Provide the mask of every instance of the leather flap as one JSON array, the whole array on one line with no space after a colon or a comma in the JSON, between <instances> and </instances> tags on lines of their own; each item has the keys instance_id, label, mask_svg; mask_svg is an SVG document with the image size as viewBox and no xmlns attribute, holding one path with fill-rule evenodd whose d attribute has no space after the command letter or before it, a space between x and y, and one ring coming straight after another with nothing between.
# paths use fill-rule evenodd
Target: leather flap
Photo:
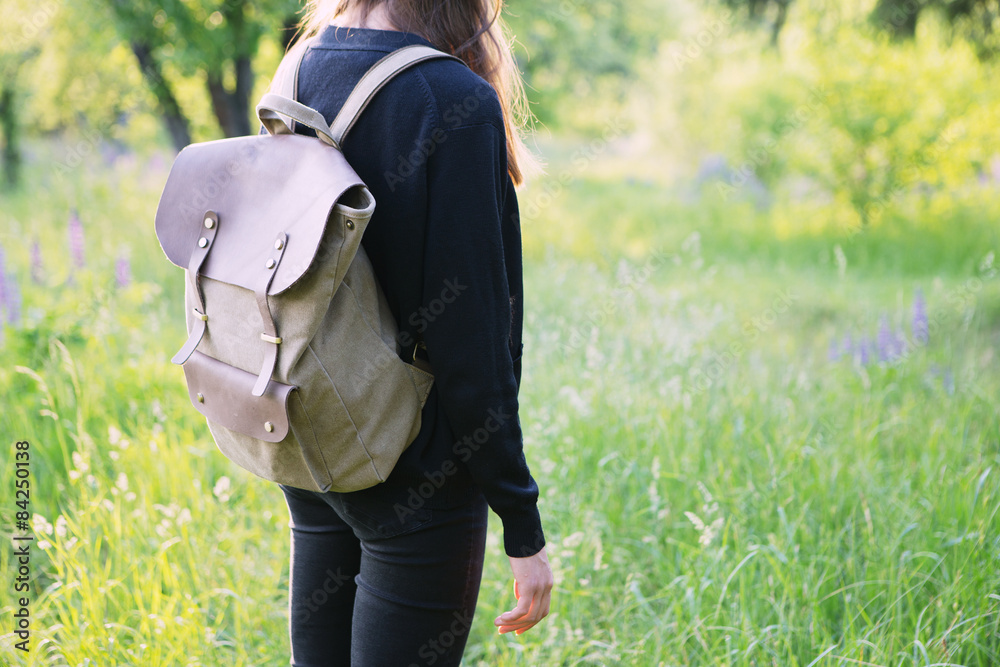
<instances>
[{"instance_id":1,"label":"leather flap","mask_svg":"<svg viewBox=\"0 0 1000 667\"><path fill-rule=\"evenodd\" d=\"M251 394L258 375L241 370L195 350L183 366L192 403L208 420L224 427L267 442L281 442L289 432L289 422L287 404L289 394L296 387L271 380L262 396L256 397Z\"/></svg>"},{"instance_id":2,"label":"leather flap","mask_svg":"<svg viewBox=\"0 0 1000 667\"><path fill-rule=\"evenodd\" d=\"M340 278L348 267L375 205L373 198L341 152L309 136L288 134L247 136L192 144L183 149L176 158L163 191L155 217L155 232L165 254L172 263L184 269L203 232L206 211L214 211L219 219L216 237L200 275L253 290L275 250L275 242L281 233L288 234L285 255L276 268L268 293L272 295L285 291L303 275L320 251L326 259L346 265L327 268ZM334 230L326 234L327 221L335 205L355 220L351 230Z\"/></svg>"}]
</instances>

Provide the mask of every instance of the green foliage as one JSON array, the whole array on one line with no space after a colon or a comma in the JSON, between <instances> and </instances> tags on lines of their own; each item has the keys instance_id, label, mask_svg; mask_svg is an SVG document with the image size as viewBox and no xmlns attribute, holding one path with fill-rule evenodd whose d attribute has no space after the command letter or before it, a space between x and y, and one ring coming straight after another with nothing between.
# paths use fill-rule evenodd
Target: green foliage
<instances>
[{"instance_id":1,"label":"green foliage","mask_svg":"<svg viewBox=\"0 0 1000 667\"><path fill-rule=\"evenodd\" d=\"M672 35L675 15L672 6L650 0L622 3L606 0L555 0L535 1L513 0L507 4L507 20L516 38L516 54L528 84L535 114L544 123L560 123L593 129L593 112L587 118L579 112L580 107L592 109L594 104L608 106L619 105L628 92L639 62L653 54L662 40ZM589 104L581 105L581 100L587 100Z\"/></svg>"},{"instance_id":2,"label":"green foliage","mask_svg":"<svg viewBox=\"0 0 1000 667\"><path fill-rule=\"evenodd\" d=\"M852 53L852 59L831 59L823 56L824 48L813 46L810 58L818 70L815 84L822 96L820 111L827 154L819 158L827 163L817 168L828 188L845 197L865 225L872 221L894 198L926 187L933 191L952 190L974 179L987 156L1000 152L1000 143L983 114L970 123L968 113L981 105L1000 113L1000 97L987 83L991 73L978 65L969 50L960 46L945 49L928 40L893 48L846 31L834 45Z\"/></svg>"},{"instance_id":3,"label":"green foliage","mask_svg":"<svg viewBox=\"0 0 1000 667\"><path fill-rule=\"evenodd\" d=\"M670 72L657 83L656 99L675 110L691 155L703 155L705 150L723 155L733 171L708 185L720 198L745 197L763 187L772 198L795 192L831 204L843 226L860 229L893 214L925 209L935 195L952 196L989 174L1000 147L992 119L1000 115L1000 91L990 83L996 78L996 64L978 62L974 52L965 42L951 42L929 22L914 41L895 44L882 34L872 34L844 25L825 33L804 22L812 35L795 26L798 33L781 54L761 53L752 39L739 34L723 34L696 57L678 61L683 67L669 68L662 59L651 72ZM667 124L663 141L677 144L677 126ZM851 58L833 57L832 53L851 53Z\"/></svg>"},{"instance_id":4,"label":"green foliage","mask_svg":"<svg viewBox=\"0 0 1000 667\"><path fill-rule=\"evenodd\" d=\"M934 13L939 16L950 26L953 37L969 42L982 60L993 59L1000 51L1000 3L996 0L878 0L870 16L872 23L896 39L914 39L920 19Z\"/></svg>"},{"instance_id":5,"label":"green foliage","mask_svg":"<svg viewBox=\"0 0 1000 667\"><path fill-rule=\"evenodd\" d=\"M789 7L793 0L722 0L723 5L739 12L745 21L753 25L768 23L770 28L772 46L776 46L780 37L781 32L787 20Z\"/></svg>"}]
</instances>

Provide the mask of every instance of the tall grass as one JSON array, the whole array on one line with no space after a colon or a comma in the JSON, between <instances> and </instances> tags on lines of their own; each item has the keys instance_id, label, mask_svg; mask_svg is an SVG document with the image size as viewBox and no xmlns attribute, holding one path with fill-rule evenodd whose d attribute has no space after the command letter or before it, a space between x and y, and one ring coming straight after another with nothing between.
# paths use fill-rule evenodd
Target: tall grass
<instances>
[{"instance_id":1,"label":"tall grass","mask_svg":"<svg viewBox=\"0 0 1000 667\"><path fill-rule=\"evenodd\" d=\"M524 636L496 635L491 619L514 604L496 516L492 516L484 584L465 659L468 665L994 665L1000 663L1000 358L1000 280L988 254L998 249L993 203L947 210L965 234L948 234L940 218L917 220L902 241L888 224L848 239L837 225L800 226L793 235L775 234L775 216L706 198L689 202L662 189L606 175L598 162L523 221L526 261L526 344L521 403L527 457L542 491L540 506L557 583L550 617ZM182 275L161 256L150 219L166 165L121 162L72 173L4 200L0 241L23 292L23 319L5 328L0 369L2 531L12 532L13 440L31 440L35 526L32 652L16 652L10 633L0 639L0 659L12 665L269 665L286 663L287 513L279 490L234 467L216 449L168 357L183 340ZM890 363L828 358L829 342L874 333L882 316L905 330L916 289L923 290L933 327L928 341ZM72 270L65 225L71 208L78 209L85 232L87 267ZM40 237L46 278L33 284L23 239ZM114 259L125 250L130 255L134 282L123 288L115 283ZM10 548L0 549L0 570L12 577ZM9 623L12 599L5 595L2 617ZM544 182L521 194L533 202Z\"/></svg>"}]
</instances>

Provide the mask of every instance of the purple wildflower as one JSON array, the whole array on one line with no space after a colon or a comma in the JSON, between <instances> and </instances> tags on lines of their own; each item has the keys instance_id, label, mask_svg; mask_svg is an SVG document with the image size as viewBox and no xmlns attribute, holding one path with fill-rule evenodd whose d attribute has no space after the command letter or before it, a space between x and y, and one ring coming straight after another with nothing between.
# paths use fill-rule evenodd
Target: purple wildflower
<instances>
[{"instance_id":1,"label":"purple wildflower","mask_svg":"<svg viewBox=\"0 0 1000 667\"><path fill-rule=\"evenodd\" d=\"M85 267L84 248L84 238L83 227L76 210L74 208L71 212L68 224L69 239L70 247L75 267L81 268Z\"/></svg>"},{"instance_id":2,"label":"purple wildflower","mask_svg":"<svg viewBox=\"0 0 1000 667\"><path fill-rule=\"evenodd\" d=\"M870 346L869 341L867 337L863 337L860 342L859 346L859 350L860 360L861 365L868 365L870 361Z\"/></svg>"},{"instance_id":3,"label":"purple wildflower","mask_svg":"<svg viewBox=\"0 0 1000 667\"><path fill-rule=\"evenodd\" d=\"M849 357L853 357L854 349L852 335L849 333L845 335L843 342L842 354Z\"/></svg>"},{"instance_id":4,"label":"purple wildflower","mask_svg":"<svg viewBox=\"0 0 1000 667\"><path fill-rule=\"evenodd\" d=\"M123 288L128 286L131 282L131 276L130 261L126 255L121 255L116 262L116 279L118 287Z\"/></svg>"},{"instance_id":5,"label":"purple wildflower","mask_svg":"<svg viewBox=\"0 0 1000 667\"><path fill-rule=\"evenodd\" d=\"M877 346L878 356L880 361L891 361L895 356L895 345L892 332L890 328L887 316L883 315L881 319L877 335Z\"/></svg>"},{"instance_id":6,"label":"purple wildflower","mask_svg":"<svg viewBox=\"0 0 1000 667\"><path fill-rule=\"evenodd\" d=\"M926 309L926 304L921 290L918 288L914 296L912 324L912 331L914 339L917 344L923 345L928 342L928 319Z\"/></svg>"},{"instance_id":7,"label":"purple wildflower","mask_svg":"<svg viewBox=\"0 0 1000 667\"><path fill-rule=\"evenodd\" d=\"M41 251L39 242L37 236L33 241L30 254L31 272L31 277L33 282L40 284L44 282L44 269L42 261Z\"/></svg>"},{"instance_id":8,"label":"purple wildflower","mask_svg":"<svg viewBox=\"0 0 1000 667\"><path fill-rule=\"evenodd\" d=\"M831 340L830 342L828 354L828 360L832 362L839 360L841 355L840 350L838 344L836 340Z\"/></svg>"},{"instance_id":9,"label":"purple wildflower","mask_svg":"<svg viewBox=\"0 0 1000 667\"><path fill-rule=\"evenodd\" d=\"M5 259L5 255L2 247L0 247L0 318L6 312L9 288L7 284L7 279Z\"/></svg>"},{"instance_id":10,"label":"purple wildflower","mask_svg":"<svg viewBox=\"0 0 1000 667\"><path fill-rule=\"evenodd\" d=\"M4 295L4 303L6 310L6 320L8 324L15 325L19 324L21 313L21 296L15 274L11 273L6 276Z\"/></svg>"}]
</instances>

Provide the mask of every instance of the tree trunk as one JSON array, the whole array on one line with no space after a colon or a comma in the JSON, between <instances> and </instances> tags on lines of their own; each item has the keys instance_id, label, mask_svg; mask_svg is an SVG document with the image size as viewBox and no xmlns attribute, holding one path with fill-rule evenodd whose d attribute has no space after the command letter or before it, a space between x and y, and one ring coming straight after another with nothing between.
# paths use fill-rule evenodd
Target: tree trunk
<instances>
[{"instance_id":1,"label":"tree trunk","mask_svg":"<svg viewBox=\"0 0 1000 667\"><path fill-rule=\"evenodd\" d=\"M249 91L240 89L239 74L237 91L230 91L224 86L222 72L214 68L207 72L207 86L213 110L219 125L226 137L234 137L250 135L249 112ZM249 70L249 62L244 66ZM246 86L245 79L241 86ZM237 66L237 72L241 67ZM243 77L249 76L245 73Z\"/></svg>"},{"instance_id":2,"label":"tree trunk","mask_svg":"<svg viewBox=\"0 0 1000 667\"><path fill-rule=\"evenodd\" d=\"M172 90L162 74L162 68L153 56L151 47L144 42L132 41L131 46L144 76L157 101L161 115L175 148L178 152L192 142L188 121L175 97Z\"/></svg>"},{"instance_id":3,"label":"tree trunk","mask_svg":"<svg viewBox=\"0 0 1000 667\"><path fill-rule=\"evenodd\" d=\"M877 27L886 30L894 39L901 40L914 39L920 11L925 7L925 0L878 0L872 14L872 19Z\"/></svg>"},{"instance_id":4,"label":"tree trunk","mask_svg":"<svg viewBox=\"0 0 1000 667\"><path fill-rule=\"evenodd\" d=\"M12 189L17 187L20 181L21 156L18 129L18 120L15 105L15 95L12 86L7 84L0 91L0 127L3 137L2 151L4 183Z\"/></svg>"},{"instance_id":5,"label":"tree trunk","mask_svg":"<svg viewBox=\"0 0 1000 667\"><path fill-rule=\"evenodd\" d=\"M784 26L787 18L788 8L791 0L777 0L778 10L772 29L770 44L771 48L777 50L780 33Z\"/></svg>"},{"instance_id":6,"label":"tree trunk","mask_svg":"<svg viewBox=\"0 0 1000 667\"><path fill-rule=\"evenodd\" d=\"M297 33L297 27L299 22L299 18L296 14L291 14L284 19L283 23L283 27L281 31L281 43L283 48L283 52L287 52L293 40Z\"/></svg>"},{"instance_id":7,"label":"tree trunk","mask_svg":"<svg viewBox=\"0 0 1000 667\"><path fill-rule=\"evenodd\" d=\"M252 42L247 29L245 11L245 0L231 0L225 4L224 11L225 20L231 31L233 51L231 62L235 76L235 85L232 91L225 87L223 74L225 63L220 61L208 70L206 81L214 113L226 137L245 136L251 134L250 125L250 97L253 85L253 75L251 57L255 46Z\"/></svg>"},{"instance_id":8,"label":"tree trunk","mask_svg":"<svg viewBox=\"0 0 1000 667\"><path fill-rule=\"evenodd\" d=\"M251 134L250 123L252 109L256 107L251 105L251 97L254 79L251 58L247 55L241 55L235 60L236 84L234 99L237 113L237 117L240 121L239 137Z\"/></svg>"}]
</instances>

